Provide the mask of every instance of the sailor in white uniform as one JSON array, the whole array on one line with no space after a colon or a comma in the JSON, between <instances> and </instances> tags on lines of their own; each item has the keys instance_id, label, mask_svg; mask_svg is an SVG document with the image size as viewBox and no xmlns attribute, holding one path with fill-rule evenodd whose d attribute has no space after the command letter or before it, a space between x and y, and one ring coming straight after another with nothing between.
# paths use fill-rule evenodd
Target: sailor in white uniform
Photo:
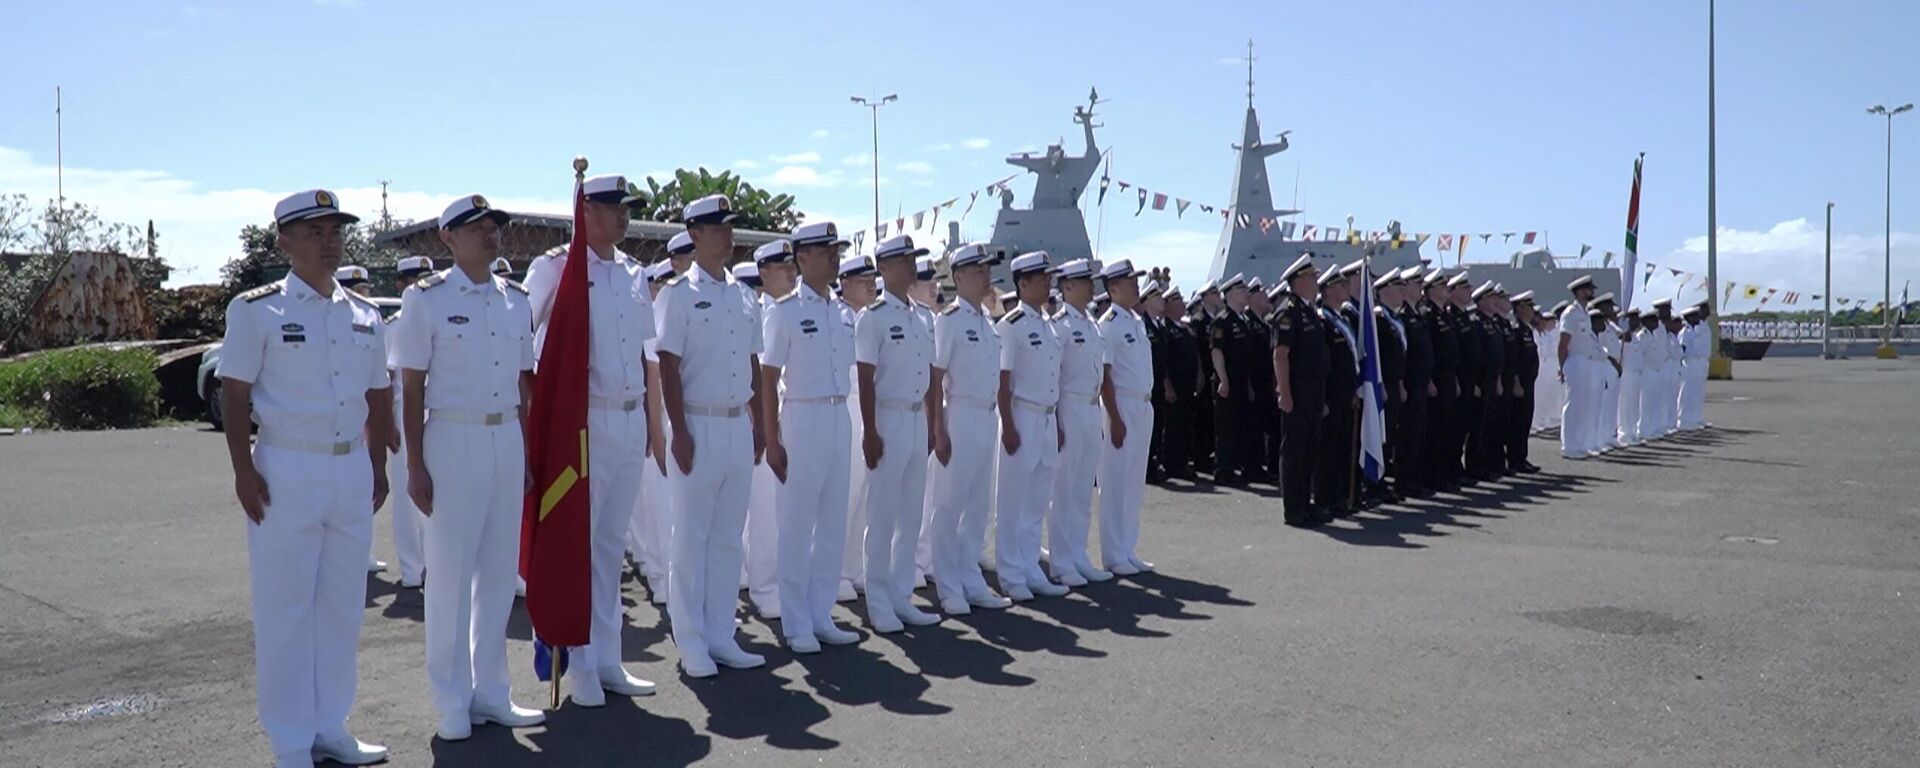
<instances>
[{"instance_id":1,"label":"sailor in white uniform","mask_svg":"<svg viewBox=\"0 0 1920 768\"><path fill-rule=\"evenodd\" d=\"M914 281L916 258L926 254L905 234L886 239L875 250L875 261L888 288L857 317L855 335L855 358L860 388L863 458L869 473L866 484L867 531L864 543L867 605L870 625L879 633L899 632L905 625L924 626L938 623L941 617L920 610L911 603L915 558L921 520L929 437L927 406L934 335L928 317L904 294Z\"/></svg>"},{"instance_id":2,"label":"sailor in white uniform","mask_svg":"<svg viewBox=\"0 0 1920 768\"><path fill-rule=\"evenodd\" d=\"M1136 554L1140 531L1140 513L1146 482L1148 450L1154 416L1150 398L1154 383L1152 351L1145 323L1138 311L1140 296L1138 274L1127 259L1105 265L1099 274L1112 303L1099 322L1104 351L1102 391L1106 426L1098 472L1101 558L1107 572L1125 576L1152 570L1153 566Z\"/></svg>"},{"instance_id":3,"label":"sailor in white uniform","mask_svg":"<svg viewBox=\"0 0 1920 768\"><path fill-rule=\"evenodd\" d=\"M634 522L630 523L629 548L634 552L654 605L666 604L673 520L671 494L667 484L667 457L666 436L668 428L660 393L656 336L645 343L647 385L646 404L648 415L648 462L644 465L640 493L636 501ZM693 248L692 238L684 231L673 235L667 247L668 258L647 267L643 275L648 282L657 328L661 318L658 295L668 280L691 269Z\"/></svg>"},{"instance_id":4,"label":"sailor in white uniform","mask_svg":"<svg viewBox=\"0 0 1920 768\"><path fill-rule=\"evenodd\" d=\"M488 271L509 216L478 195L467 195L448 205L439 218L440 236L453 255L454 267L425 277L403 293L403 320L391 338L407 401L402 430L409 446L408 496L427 518L427 567L436 577L425 589L426 664L432 702L439 713L438 737L451 742L469 737L472 725L491 722L517 728L544 722L542 712L515 706L510 699L505 636L512 609L520 540L522 506L529 480L521 421L530 395L534 359L530 302L525 287Z\"/></svg>"},{"instance_id":5,"label":"sailor in white uniform","mask_svg":"<svg viewBox=\"0 0 1920 768\"><path fill-rule=\"evenodd\" d=\"M280 200L275 209L277 244L291 267L286 279L243 292L228 305L226 331L218 368L236 496L245 513L259 719L280 767L308 768L321 759L358 766L386 760L386 748L360 742L346 730L357 681L357 643L363 615L373 516L388 494L383 458L393 429L383 318L373 303L337 285L333 274L344 254L344 228L358 219L339 210L336 196L325 190L308 190ZM249 423L259 425L258 441L250 445Z\"/></svg>"},{"instance_id":6,"label":"sailor in white uniform","mask_svg":"<svg viewBox=\"0 0 1920 768\"><path fill-rule=\"evenodd\" d=\"M1600 404L1595 414L1595 422L1591 432L1594 450L1605 453L1620 447L1616 438L1623 346L1620 327L1614 322L1616 309L1614 295L1610 292L1597 295L1588 307L1601 309L1608 322L1606 326L1597 336L1606 359L1604 365L1598 367L1601 380L1599 399Z\"/></svg>"},{"instance_id":7,"label":"sailor in white uniform","mask_svg":"<svg viewBox=\"0 0 1920 768\"><path fill-rule=\"evenodd\" d=\"M1640 408L1647 344L1640 343L1645 336L1640 318L1641 310L1628 308L1623 314L1621 331L1625 338L1620 360L1622 368L1616 425L1615 438L1619 446L1628 447L1640 444L1639 430Z\"/></svg>"},{"instance_id":8,"label":"sailor in white uniform","mask_svg":"<svg viewBox=\"0 0 1920 768\"><path fill-rule=\"evenodd\" d=\"M940 312L934 324L935 346L931 385L936 394L933 454L928 461L930 507L934 510L930 525L930 560L941 609L951 615L968 615L973 607L1002 610L1012 602L990 590L979 565L991 516L995 432L992 420L999 385L1001 345L984 303L993 299L990 269L999 259L986 244L972 243L958 249L950 256L950 271L958 298Z\"/></svg>"},{"instance_id":9,"label":"sailor in white uniform","mask_svg":"<svg viewBox=\"0 0 1920 768\"><path fill-rule=\"evenodd\" d=\"M846 405L854 362L854 330L843 326L830 289L840 262L839 253L847 244L831 222L818 222L797 228L786 258L762 259L763 275L797 262L801 286L781 296L767 311L762 325L766 351L761 358L763 422L767 433L766 465L776 478L777 567L782 636L794 653L818 653L822 644L843 645L859 642L859 635L836 625L832 615L842 565L851 462L852 424Z\"/></svg>"},{"instance_id":10,"label":"sailor in white uniform","mask_svg":"<svg viewBox=\"0 0 1920 768\"><path fill-rule=\"evenodd\" d=\"M777 567L778 557L775 500L778 481L768 465L763 461L754 470L743 542L743 587L756 614L767 620L780 619ZM753 261L734 265L735 278L750 288L756 303L756 319L764 325L765 315L776 299L792 292L794 283L792 243L783 239L764 244L755 250Z\"/></svg>"},{"instance_id":11,"label":"sailor in white uniform","mask_svg":"<svg viewBox=\"0 0 1920 768\"><path fill-rule=\"evenodd\" d=\"M1057 285L1063 299L1061 308L1050 320L1061 345L1060 393L1055 414L1063 440L1047 517L1049 569L1053 578L1066 586L1084 586L1090 581L1111 580L1113 573L1093 567L1086 548L1091 529L1093 491L1100 461L1105 418L1100 401L1107 350L1094 319L1087 314L1093 292L1094 263L1080 258L1062 264L1056 270Z\"/></svg>"},{"instance_id":12,"label":"sailor in white uniform","mask_svg":"<svg viewBox=\"0 0 1920 768\"><path fill-rule=\"evenodd\" d=\"M362 297L370 296L368 289L370 278L368 270L364 266L348 265L337 268L334 272L334 281L341 287ZM387 562L380 560L370 550L367 570L372 573L382 572L388 566ZM397 435L390 435L388 442L390 446L399 442ZM398 397L394 397L396 404L396 426L398 423ZM406 496L403 492L398 496Z\"/></svg>"},{"instance_id":13,"label":"sailor in white uniform","mask_svg":"<svg viewBox=\"0 0 1920 768\"><path fill-rule=\"evenodd\" d=\"M1060 462L1064 438L1057 420L1063 351L1054 326L1039 309L1048 300L1051 266L1044 250L1016 256L1010 267L1021 304L1000 318L995 327L1001 341L1000 382L996 400L1000 418L1000 450L997 457L997 519L995 552L1001 592L1018 603L1033 600L1036 595L1057 596L1066 594L1069 588L1050 582L1040 568L1041 533Z\"/></svg>"},{"instance_id":14,"label":"sailor in white uniform","mask_svg":"<svg viewBox=\"0 0 1920 768\"><path fill-rule=\"evenodd\" d=\"M1680 411L1680 429L1691 431L1711 426L1704 419L1705 392L1711 351L1711 328L1704 323L1708 310L1705 305L1697 305L1684 311L1683 317L1687 325L1681 333L1682 362L1678 399Z\"/></svg>"},{"instance_id":15,"label":"sailor in white uniform","mask_svg":"<svg viewBox=\"0 0 1920 768\"><path fill-rule=\"evenodd\" d=\"M1562 457L1575 460L1587 458L1596 441L1591 433L1597 423L1601 377L1598 366L1607 365L1598 337L1592 330L1587 305L1596 292L1594 281L1589 276L1581 276L1567 285L1575 300L1560 314L1558 348L1558 378L1566 385L1560 438Z\"/></svg>"},{"instance_id":16,"label":"sailor in white uniform","mask_svg":"<svg viewBox=\"0 0 1920 768\"><path fill-rule=\"evenodd\" d=\"M685 674L695 678L716 676L718 665L741 669L763 666L765 658L741 649L736 639L735 613L742 555L741 547L753 470L759 462L763 437L758 410L761 331L756 306L724 267L733 250L731 203L722 195L708 195L686 206L685 217L696 246L694 267L662 289L661 331L658 345L663 399L671 428L669 469L675 515L668 604L674 638Z\"/></svg>"},{"instance_id":17,"label":"sailor in white uniform","mask_svg":"<svg viewBox=\"0 0 1920 768\"><path fill-rule=\"evenodd\" d=\"M588 430L592 623L588 648L574 653L567 674L570 698L580 707L603 707L607 691L626 696L652 695L654 683L631 675L623 667L622 628L625 622L620 586L626 542L644 465L649 424L645 405L647 381L645 343L656 334L651 296L639 263L615 248L625 236L632 206L643 200L638 189L619 174L587 178L582 184L589 293ZM564 250L538 258L529 266L526 284L532 300L536 356L543 345L547 325L568 254Z\"/></svg>"},{"instance_id":18,"label":"sailor in white uniform","mask_svg":"<svg viewBox=\"0 0 1920 768\"><path fill-rule=\"evenodd\" d=\"M916 259L916 270L913 283L906 293L924 317L929 328L933 327L939 308L940 287L938 281L937 261L931 256L921 256ZM922 506L923 511L922 524L916 548L915 571L912 581L916 589L927 584L932 574L931 557L931 522L934 508L932 483L928 481Z\"/></svg>"},{"instance_id":19,"label":"sailor in white uniform","mask_svg":"<svg viewBox=\"0 0 1920 768\"><path fill-rule=\"evenodd\" d=\"M842 579L836 593L836 601L853 602L864 589L865 575L864 541L867 524L865 502L867 469L859 439L852 441L849 454L849 496L847 522L847 541L843 549ZM850 337L853 333L858 313L878 297L877 273L871 258L864 256L852 256L843 260L839 266L840 296L835 299L834 308L839 312L841 325ZM850 368L849 373L852 389L848 399L848 408L851 422L857 430L862 418L858 397L859 385L857 372Z\"/></svg>"},{"instance_id":20,"label":"sailor in white uniform","mask_svg":"<svg viewBox=\"0 0 1920 768\"><path fill-rule=\"evenodd\" d=\"M398 583L402 588L417 589L422 586L425 568L424 519L406 492L390 494L392 507L389 513L396 559L399 571ZM390 437L389 454L385 470L390 488L405 489L407 480L407 452L397 432ZM398 259L395 292L401 292L432 272L432 260L422 256L412 256ZM393 423L399 426L404 406L404 400L395 353L396 345L389 343L387 365L393 386ZM390 339L403 315L397 312L386 320Z\"/></svg>"}]
</instances>

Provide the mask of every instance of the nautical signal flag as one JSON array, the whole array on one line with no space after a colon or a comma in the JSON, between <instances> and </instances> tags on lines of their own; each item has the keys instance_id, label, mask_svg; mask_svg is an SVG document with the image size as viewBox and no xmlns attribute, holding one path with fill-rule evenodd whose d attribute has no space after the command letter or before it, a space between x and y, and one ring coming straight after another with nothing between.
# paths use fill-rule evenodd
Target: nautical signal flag
<instances>
[{"instance_id":1,"label":"nautical signal flag","mask_svg":"<svg viewBox=\"0 0 1920 768\"><path fill-rule=\"evenodd\" d=\"M1536 240L1537 232L1525 232L1523 239L1523 244L1534 244Z\"/></svg>"},{"instance_id":2,"label":"nautical signal flag","mask_svg":"<svg viewBox=\"0 0 1920 768\"><path fill-rule=\"evenodd\" d=\"M573 236L553 299L537 369L527 419L527 462L533 483L524 500L519 572L526 582L525 604L537 645L554 648L563 669L565 649L589 644L591 612L590 496L588 478L587 434L589 334L588 250L584 235L584 195L576 182Z\"/></svg>"},{"instance_id":3,"label":"nautical signal flag","mask_svg":"<svg viewBox=\"0 0 1920 768\"><path fill-rule=\"evenodd\" d=\"M1450 234L1440 234L1438 241L1437 248L1439 251L1446 252L1453 250L1454 236Z\"/></svg>"},{"instance_id":4,"label":"nautical signal flag","mask_svg":"<svg viewBox=\"0 0 1920 768\"><path fill-rule=\"evenodd\" d=\"M1168 196L1163 193L1154 193L1152 201L1152 208L1157 211L1164 210L1168 200Z\"/></svg>"},{"instance_id":5,"label":"nautical signal flag","mask_svg":"<svg viewBox=\"0 0 1920 768\"><path fill-rule=\"evenodd\" d=\"M1747 285L1742 290L1742 296L1746 299L1754 299L1760 296L1761 287L1753 285Z\"/></svg>"}]
</instances>

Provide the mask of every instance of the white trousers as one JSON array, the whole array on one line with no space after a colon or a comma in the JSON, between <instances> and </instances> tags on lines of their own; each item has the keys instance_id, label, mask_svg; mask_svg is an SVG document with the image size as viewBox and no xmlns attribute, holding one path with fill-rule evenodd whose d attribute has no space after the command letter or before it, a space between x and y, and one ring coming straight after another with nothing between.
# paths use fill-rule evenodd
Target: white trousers
<instances>
[{"instance_id":1,"label":"white trousers","mask_svg":"<svg viewBox=\"0 0 1920 768\"><path fill-rule=\"evenodd\" d=\"M1139 561L1136 551L1140 532L1140 517L1146 477L1148 448L1154 420L1151 404L1145 400L1122 399L1118 408L1127 433L1121 448L1113 448L1110 439L1103 439L1098 473L1101 559L1106 569Z\"/></svg>"},{"instance_id":2,"label":"white trousers","mask_svg":"<svg viewBox=\"0 0 1920 768\"><path fill-rule=\"evenodd\" d=\"M884 447L878 465L870 469L866 485L867 530L864 545L868 617L885 616L911 605L915 560L925 496L927 441L925 413L877 406L875 413L876 426Z\"/></svg>"},{"instance_id":3,"label":"white trousers","mask_svg":"<svg viewBox=\"0 0 1920 768\"><path fill-rule=\"evenodd\" d=\"M999 581L1004 588L1047 582L1039 564L1042 528L1060 458L1055 415L1032 410L1017 403L1011 418L1020 440L1018 452L1009 455L1003 441L996 452L998 480L996 491L997 502L996 561Z\"/></svg>"},{"instance_id":4,"label":"white trousers","mask_svg":"<svg viewBox=\"0 0 1920 768\"><path fill-rule=\"evenodd\" d=\"M628 547L641 567L642 574L657 588L664 588L672 528L671 499L666 480L652 457L646 457L643 462L639 491L629 525Z\"/></svg>"},{"instance_id":5,"label":"white trousers","mask_svg":"<svg viewBox=\"0 0 1920 768\"><path fill-rule=\"evenodd\" d=\"M670 568L668 605L674 640L683 658L710 657L713 647L730 651L738 648L734 635L742 552L741 545L754 466L751 423L745 414L734 417L689 415L686 429L694 444L692 473L683 473L677 462L669 458L670 482L676 515Z\"/></svg>"},{"instance_id":6,"label":"white trousers","mask_svg":"<svg viewBox=\"0 0 1920 768\"><path fill-rule=\"evenodd\" d=\"M762 462L754 468L749 496L748 516L743 537L744 570L742 583L756 607L764 605L777 612L781 605L778 601L778 522L775 509L778 482L769 466Z\"/></svg>"},{"instance_id":7,"label":"white trousers","mask_svg":"<svg viewBox=\"0 0 1920 768\"><path fill-rule=\"evenodd\" d=\"M252 457L272 497L261 524L246 523L259 719L275 754L309 750L317 739L336 739L347 735L346 720L353 703L357 681L356 650L365 606L366 567L372 539L372 477L369 457L361 450L338 456L300 452L255 444Z\"/></svg>"},{"instance_id":8,"label":"white trousers","mask_svg":"<svg viewBox=\"0 0 1920 768\"><path fill-rule=\"evenodd\" d=\"M427 562L434 579L424 586L426 666L434 706L441 715L464 715L476 704L499 711L510 704L505 632L514 605L526 467L525 447L519 421L492 427L435 421L429 414L423 437L427 470L433 481L435 514L428 518Z\"/></svg>"},{"instance_id":9,"label":"white trousers","mask_svg":"<svg viewBox=\"0 0 1920 768\"><path fill-rule=\"evenodd\" d=\"M943 601L987 596L991 593L979 565L992 512L993 465L996 435L994 410L985 407L948 402L947 430L951 446L950 461L944 465L931 455L928 460L929 492L933 514L930 529L932 571L938 596Z\"/></svg>"},{"instance_id":10,"label":"white trousers","mask_svg":"<svg viewBox=\"0 0 1920 768\"><path fill-rule=\"evenodd\" d=\"M1671 432L1678 428L1679 422L1678 394L1680 383L1680 361L1672 360L1663 365L1661 401L1661 421L1663 432Z\"/></svg>"},{"instance_id":11,"label":"white trousers","mask_svg":"<svg viewBox=\"0 0 1920 768\"><path fill-rule=\"evenodd\" d=\"M1563 366L1566 382L1566 399L1563 407L1560 438L1563 454L1583 454L1592 448L1593 440L1591 433L1596 423L1596 413L1599 406L1599 377L1593 367L1599 363L1587 358L1570 355Z\"/></svg>"},{"instance_id":12,"label":"white trousers","mask_svg":"<svg viewBox=\"0 0 1920 768\"><path fill-rule=\"evenodd\" d=\"M1689 359L1684 361L1679 390L1680 422L1682 427L1690 429L1704 426L1704 402L1707 377L1707 360Z\"/></svg>"},{"instance_id":13,"label":"white trousers","mask_svg":"<svg viewBox=\"0 0 1920 768\"><path fill-rule=\"evenodd\" d=\"M584 655L576 655L568 673L598 679L599 670L616 668L622 664L622 635L624 612L620 587L632 513L638 497L640 480L646 462L645 449L648 421L644 408L630 411L588 408L591 578L592 619L589 645Z\"/></svg>"},{"instance_id":14,"label":"white trousers","mask_svg":"<svg viewBox=\"0 0 1920 768\"><path fill-rule=\"evenodd\" d=\"M867 526L866 495L868 470L866 466L861 441L858 436L863 420L858 405L858 383L851 387L848 403L851 431L855 436L850 439L849 460L849 496L847 520L847 540L843 549L842 580L849 585L863 589L866 578L864 548L865 534Z\"/></svg>"},{"instance_id":15,"label":"white trousers","mask_svg":"<svg viewBox=\"0 0 1920 768\"><path fill-rule=\"evenodd\" d=\"M848 494L851 428L847 412L841 406L822 403L784 403L780 413L781 435L788 456L787 482L776 484L778 596L781 608L782 634L790 640L811 639L816 628L832 626L831 615L842 567Z\"/></svg>"},{"instance_id":16,"label":"white trousers","mask_svg":"<svg viewBox=\"0 0 1920 768\"><path fill-rule=\"evenodd\" d=\"M402 580L416 581L422 578L426 565L424 542L425 520L407 493L407 451L403 448L388 454L385 470L390 483L389 511L398 571Z\"/></svg>"},{"instance_id":17,"label":"white trousers","mask_svg":"<svg viewBox=\"0 0 1920 768\"><path fill-rule=\"evenodd\" d=\"M1620 397L1620 375L1615 371L1610 362L1602 361L1594 366L1600 378L1599 406L1595 414L1596 422L1590 434L1591 440L1591 448L1596 450L1614 442L1617 428Z\"/></svg>"},{"instance_id":18,"label":"white trousers","mask_svg":"<svg viewBox=\"0 0 1920 768\"><path fill-rule=\"evenodd\" d=\"M1624 443L1634 443L1640 440L1639 424L1640 420L1643 372L1636 370L1628 370L1621 376L1618 399L1616 436L1618 440Z\"/></svg>"},{"instance_id":19,"label":"white trousers","mask_svg":"<svg viewBox=\"0 0 1920 768\"><path fill-rule=\"evenodd\" d=\"M1104 428L1102 406L1073 395L1064 395L1056 415L1066 440L1060 454L1059 469L1055 474L1047 518L1048 563L1052 574L1058 579L1069 572L1089 572L1094 571L1087 551L1092 522L1093 493L1101 456Z\"/></svg>"}]
</instances>

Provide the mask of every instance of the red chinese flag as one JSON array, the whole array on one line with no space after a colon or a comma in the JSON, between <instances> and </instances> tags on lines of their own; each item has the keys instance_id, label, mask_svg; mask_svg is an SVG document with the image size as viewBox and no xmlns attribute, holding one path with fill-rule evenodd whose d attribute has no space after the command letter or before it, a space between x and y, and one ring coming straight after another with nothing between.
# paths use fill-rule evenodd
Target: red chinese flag
<instances>
[{"instance_id":1,"label":"red chinese flag","mask_svg":"<svg viewBox=\"0 0 1920 768\"><path fill-rule=\"evenodd\" d=\"M589 338L588 249L583 237L583 193L576 183L573 237L554 297L533 388L526 429L527 461L534 484L525 498L519 570L526 582L525 605L536 637L548 645L562 647L583 646L589 643L591 608L590 533L590 496L587 478L587 433Z\"/></svg>"}]
</instances>

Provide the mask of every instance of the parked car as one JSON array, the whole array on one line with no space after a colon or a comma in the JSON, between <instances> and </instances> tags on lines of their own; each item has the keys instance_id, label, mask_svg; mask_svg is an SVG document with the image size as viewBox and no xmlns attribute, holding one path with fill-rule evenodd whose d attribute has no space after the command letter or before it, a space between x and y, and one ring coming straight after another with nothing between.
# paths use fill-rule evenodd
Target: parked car
<instances>
[{"instance_id":1,"label":"parked car","mask_svg":"<svg viewBox=\"0 0 1920 768\"><path fill-rule=\"evenodd\" d=\"M197 392L205 404L208 421L215 430L224 429L224 417L221 400L221 383L215 374L220 356L221 344L214 344L202 353L197 375ZM370 301L379 308L384 319L389 319L400 310L400 299L385 297L371 297Z\"/></svg>"}]
</instances>

